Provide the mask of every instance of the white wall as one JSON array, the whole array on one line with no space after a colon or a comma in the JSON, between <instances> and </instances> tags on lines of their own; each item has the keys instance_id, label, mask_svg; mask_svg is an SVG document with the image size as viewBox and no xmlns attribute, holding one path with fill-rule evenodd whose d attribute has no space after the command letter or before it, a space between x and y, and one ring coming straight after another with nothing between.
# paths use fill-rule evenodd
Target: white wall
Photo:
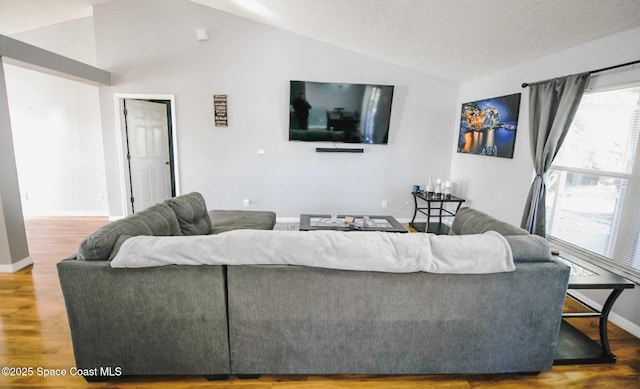
<instances>
[{"instance_id":1,"label":"white wall","mask_svg":"<svg viewBox=\"0 0 640 389\"><path fill-rule=\"evenodd\" d=\"M185 1L116 0L94 7L98 66L113 73L113 85L100 90L108 183L119 182L118 148L122 146L113 133L115 117L113 93L154 93L175 95L181 192L200 191L204 196L210 209L243 209L243 198L252 199L251 209L274 210L280 218L297 218L300 213L391 213L404 219L412 215L410 190L413 184L425 185L428 176L445 178L448 174L453 143L449 132L453 123L457 85L281 30ZM364 146L365 154L315 153L315 147L332 145L288 141L289 80L388 84L395 85L389 145ZM229 128L213 127L212 99L213 94L228 94ZM110 211L112 216L123 215L122 188L109 186ZM198 42L195 38L196 28L208 28L210 41ZM389 200L389 210L381 209L381 200ZM266 149L266 155L258 156L257 149Z\"/></svg>"},{"instance_id":2,"label":"white wall","mask_svg":"<svg viewBox=\"0 0 640 389\"><path fill-rule=\"evenodd\" d=\"M98 94L97 87L10 65L5 65L6 82L23 211L27 215L107 215L106 186ZM92 18L85 18L19 34L13 38L95 66L95 44Z\"/></svg>"},{"instance_id":3,"label":"white wall","mask_svg":"<svg viewBox=\"0 0 640 389\"><path fill-rule=\"evenodd\" d=\"M520 115L516 139L514 158L508 159L453 153L451 161L451 178L460 185L470 205L506 221L519 225L533 174L533 166L529 141L528 106L528 89L522 89L520 85L524 82L533 82L570 74L593 70L636 60L640 58L640 27L601 39L499 72L486 77L462 84L459 90L455 129L451 127L451 135L456 141L461 104L470 101L522 92ZM633 331L636 336L640 336L640 288L624 291L614 308L615 322ZM595 74L588 87L592 87L609 83L620 83L632 80L640 81L640 75L637 68L626 67L612 72ZM606 296L602 293L580 291L599 305L603 304Z\"/></svg>"}]
</instances>

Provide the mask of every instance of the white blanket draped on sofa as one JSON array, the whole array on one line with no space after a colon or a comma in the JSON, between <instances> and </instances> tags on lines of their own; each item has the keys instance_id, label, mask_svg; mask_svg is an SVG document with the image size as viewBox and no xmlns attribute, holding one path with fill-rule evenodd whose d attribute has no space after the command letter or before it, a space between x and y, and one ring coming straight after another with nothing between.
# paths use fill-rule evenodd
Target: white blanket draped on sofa
<instances>
[{"instance_id":1,"label":"white blanket draped on sofa","mask_svg":"<svg viewBox=\"0 0 640 389\"><path fill-rule=\"evenodd\" d=\"M115 268L134 268L170 265L254 265L258 264L275 265L296 265L346 270L391 272L398 273L423 272L453 274L479 274L514 271L515 267L510 247L504 236L490 230L483 234L450 236L418 233L408 234L378 232L292 231L236 230L214 235L206 235L171 237L137 236L126 239L110 265Z\"/></svg>"}]
</instances>

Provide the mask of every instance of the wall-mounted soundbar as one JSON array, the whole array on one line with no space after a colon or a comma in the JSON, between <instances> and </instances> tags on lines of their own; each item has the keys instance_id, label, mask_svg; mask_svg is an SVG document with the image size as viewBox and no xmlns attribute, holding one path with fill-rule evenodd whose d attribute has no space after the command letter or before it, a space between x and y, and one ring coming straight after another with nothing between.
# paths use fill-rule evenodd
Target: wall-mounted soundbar
<instances>
[{"instance_id":1,"label":"wall-mounted soundbar","mask_svg":"<svg viewBox=\"0 0 640 389\"><path fill-rule=\"evenodd\" d=\"M363 153L365 149L361 148L325 148L317 147L315 152L330 152L351 153Z\"/></svg>"}]
</instances>

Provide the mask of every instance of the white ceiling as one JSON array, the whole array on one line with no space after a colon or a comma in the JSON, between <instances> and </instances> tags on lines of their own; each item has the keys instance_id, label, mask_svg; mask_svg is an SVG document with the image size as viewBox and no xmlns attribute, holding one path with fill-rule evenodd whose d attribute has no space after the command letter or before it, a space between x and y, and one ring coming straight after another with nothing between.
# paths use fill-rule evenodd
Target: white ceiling
<instances>
[{"instance_id":1,"label":"white ceiling","mask_svg":"<svg viewBox=\"0 0 640 389\"><path fill-rule=\"evenodd\" d=\"M447 79L461 81L472 79L602 37L618 32L640 26L640 0L191 0L191 1L290 31L370 56ZM7 35L92 15L92 4L110 0L0 0L0 34Z\"/></svg>"},{"instance_id":2,"label":"white ceiling","mask_svg":"<svg viewBox=\"0 0 640 389\"><path fill-rule=\"evenodd\" d=\"M14 34L85 17L92 16L92 4L100 1L80 0L0 0L0 34L9 36Z\"/></svg>"}]
</instances>

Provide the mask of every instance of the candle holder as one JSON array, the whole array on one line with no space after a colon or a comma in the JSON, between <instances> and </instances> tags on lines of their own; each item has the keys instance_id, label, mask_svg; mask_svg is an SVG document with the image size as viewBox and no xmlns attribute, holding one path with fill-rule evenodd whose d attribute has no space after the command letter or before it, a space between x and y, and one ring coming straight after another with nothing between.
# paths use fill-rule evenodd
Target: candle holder
<instances>
[{"instance_id":1,"label":"candle holder","mask_svg":"<svg viewBox=\"0 0 640 389\"><path fill-rule=\"evenodd\" d=\"M426 192L428 196L432 196L434 192L434 188L433 185L432 180L430 177L427 184L426 183L425 192Z\"/></svg>"},{"instance_id":2,"label":"candle holder","mask_svg":"<svg viewBox=\"0 0 640 389\"><path fill-rule=\"evenodd\" d=\"M440 179L437 179L436 182L434 192L434 197L438 199L442 198L442 183Z\"/></svg>"},{"instance_id":3,"label":"candle holder","mask_svg":"<svg viewBox=\"0 0 640 389\"><path fill-rule=\"evenodd\" d=\"M445 183L445 185L444 194L445 198L451 198L451 182L447 180Z\"/></svg>"}]
</instances>

